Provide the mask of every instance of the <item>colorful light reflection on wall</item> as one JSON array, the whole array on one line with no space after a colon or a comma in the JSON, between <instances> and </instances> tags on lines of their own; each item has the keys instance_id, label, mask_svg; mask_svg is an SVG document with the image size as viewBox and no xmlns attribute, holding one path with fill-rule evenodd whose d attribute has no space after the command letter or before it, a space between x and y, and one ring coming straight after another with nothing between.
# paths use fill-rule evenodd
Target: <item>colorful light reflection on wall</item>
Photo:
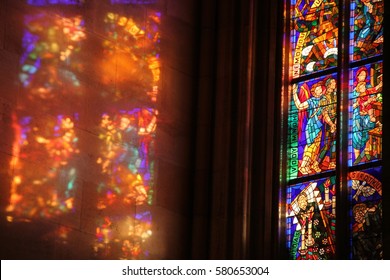
<instances>
[{"instance_id":1,"label":"colorful light reflection on wall","mask_svg":"<svg viewBox=\"0 0 390 280\"><path fill-rule=\"evenodd\" d=\"M159 28L161 13L146 9L141 11L137 9L137 16L131 17L125 16L115 13L107 13L104 20L108 39L103 42L103 46L105 51L105 55L101 62L102 76L102 82L109 85L114 79L116 89L114 98L121 101L126 100L131 100L135 103L139 102L153 104L157 101L158 89L160 78L160 62L159 45L160 39Z\"/></svg>"},{"instance_id":2,"label":"colorful light reflection on wall","mask_svg":"<svg viewBox=\"0 0 390 280\"><path fill-rule=\"evenodd\" d=\"M37 120L31 117L24 117L16 121L16 117L14 117L14 129L16 133L14 145L14 157L11 163L14 173L11 190L11 197L10 204L7 209L10 214L9 221L14 219L10 217L23 218L37 218L41 217L48 218L66 212L72 211L73 207L76 175L76 169L71 165L75 154L79 153L77 146L78 139L75 134L73 117L60 115L55 119L42 119Z\"/></svg>"},{"instance_id":3,"label":"colorful light reflection on wall","mask_svg":"<svg viewBox=\"0 0 390 280\"><path fill-rule=\"evenodd\" d=\"M291 43L293 66L292 70L294 78L321 70L327 69L337 65L338 29L338 1L313 1L291 0L292 25L291 30Z\"/></svg>"},{"instance_id":4,"label":"colorful light reflection on wall","mask_svg":"<svg viewBox=\"0 0 390 280\"><path fill-rule=\"evenodd\" d=\"M335 177L331 177L325 179L289 186L287 192L287 207L288 211L287 224L287 234L288 246L291 259L331 259L335 257L335 241L336 219L336 196Z\"/></svg>"},{"instance_id":5,"label":"colorful light reflection on wall","mask_svg":"<svg viewBox=\"0 0 390 280\"><path fill-rule=\"evenodd\" d=\"M13 147L13 158L10 165L13 175L10 203L7 208L8 216L8 221L27 220L38 218L51 218L74 210L74 197L76 186L77 171L74 166L76 157L79 151L75 125L78 120L78 112L63 113L61 103L61 96L70 95L74 97L79 96L83 91L77 78L77 72L83 65L76 59L80 51L82 42L85 38L85 32L82 18L78 16L70 17L51 17L44 13L39 13L25 16L25 28L22 45L23 49L19 78L23 88L21 92L23 96L17 110L13 115L14 140Z\"/></svg>"},{"instance_id":6,"label":"colorful light reflection on wall","mask_svg":"<svg viewBox=\"0 0 390 280\"><path fill-rule=\"evenodd\" d=\"M95 251L98 258L109 258L132 259L147 258L149 254L147 241L152 234L152 214L150 208L153 200L154 184L154 143L158 112L155 105L158 97L158 88L160 80L159 33L160 13L141 7L141 10L134 11L134 16L122 15L115 13L107 13L104 20L108 39L103 42L104 52L104 57L101 62L102 82L109 86L115 79L115 95L109 95L112 102L116 102L121 109L113 112L103 114L101 118L100 136L101 142L100 156L97 161L105 178L98 186L98 202L97 207L102 215L97 221ZM115 76L112 76L112 71L115 67ZM107 92L101 95L106 96Z\"/></svg>"},{"instance_id":7,"label":"colorful light reflection on wall","mask_svg":"<svg viewBox=\"0 0 390 280\"><path fill-rule=\"evenodd\" d=\"M102 217L98 222L99 225L96 231L96 242L94 248L97 256L101 258L106 258L110 259L114 256L119 259L138 259L147 258L149 254L147 243L152 234L152 219L151 212L147 211L131 215L121 215L117 216L113 215Z\"/></svg>"},{"instance_id":8,"label":"colorful light reflection on wall","mask_svg":"<svg viewBox=\"0 0 390 280\"><path fill-rule=\"evenodd\" d=\"M22 44L24 51L21 57L21 70L19 74L20 81L26 90L25 95L36 103L40 100L57 98L61 95L80 95L80 83L77 77L77 72L82 69L82 65L80 55L82 43L86 38L84 23L83 19L79 16L69 17L50 17L46 14L42 13L38 13L30 16L26 16L25 23L26 28L24 34ZM45 105L46 109L51 109L51 106ZM52 102L59 102L55 100Z\"/></svg>"},{"instance_id":9,"label":"colorful light reflection on wall","mask_svg":"<svg viewBox=\"0 0 390 280\"><path fill-rule=\"evenodd\" d=\"M102 144L99 158L97 162L101 167L102 174L106 175L105 182L100 185L98 192L102 194L98 204L98 209L104 209L108 207L119 207L127 205L152 205L153 167L154 142L156 123L156 116L153 110L145 108L143 109L138 108L127 112L124 111L113 117L106 114L102 115L101 127L102 131L100 137Z\"/></svg>"}]
</instances>

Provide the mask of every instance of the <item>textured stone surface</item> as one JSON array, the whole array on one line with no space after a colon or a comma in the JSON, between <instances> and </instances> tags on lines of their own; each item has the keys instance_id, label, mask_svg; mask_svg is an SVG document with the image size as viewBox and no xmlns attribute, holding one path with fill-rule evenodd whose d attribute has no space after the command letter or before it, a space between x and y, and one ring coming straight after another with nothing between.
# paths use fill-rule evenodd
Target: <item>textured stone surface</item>
<instances>
[{"instance_id":1,"label":"textured stone surface","mask_svg":"<svg viewBox=\"0 0 390 280\"><path fill-rule=\"evenodd\" d=\"M189 198L191 194L190 173L191 162L190 153L192 119L195 71L194 43L195 1L170 1L159 1L157 7L162 11L161 40L161 57L162 65L160 94L157 104L159 115L155 143L155 178L153 206L117 209L117 213L97 209L98 194L97 190L102 179L101 168L97 163L101 141L99 137L100 118L103 113L134 108L138 105L126 99L121 102L113 101L118 86L124 91L132 86L131 74L132 68L121 63L121 52L117 51L116 71L102 71L103 50L101 46L107 36L104 29L104 15L110 11L127 14L134 6L111 7L108 1L89 1L82 7L56 6L29 7L22 1L0 0L0 166L1 220L0 247L2 259L83 259L106 258L94 254L94 246L97 221L106 212L117 216L133 213L140 213L147 208L152 214L152 235L148 240L149 258L168 259L179 259L188 257L190 223L189 216L190 207ZM72 163L78 174L74 182L74 209L70 213L55 215L50 218L36 217L28 221L20 220L11 222L7 221L9 214L6 209L9 205L12 181L16 173L11 164L19 154L13 149L15 138L15 127L13 116L28 115L41 121L40 130L46 129L45 122L54 121L59 114L73 114L76 113L75 132L78 138L79 153L74 156ZM64 18L68 15L79 15L84 18L86 36L78 60L83 66L74 72L78 76L80 93L69 92L46 104L46 110L33 106L18 78L22 67L20 63L23 50L24 18L44 13L50 19ZM34 170L50 170L51 166L43 159L36 162L31 158L19 158L18 161ZM72 86L61 80L63 90L68 91Z\"/></svg>"}]
</instances>

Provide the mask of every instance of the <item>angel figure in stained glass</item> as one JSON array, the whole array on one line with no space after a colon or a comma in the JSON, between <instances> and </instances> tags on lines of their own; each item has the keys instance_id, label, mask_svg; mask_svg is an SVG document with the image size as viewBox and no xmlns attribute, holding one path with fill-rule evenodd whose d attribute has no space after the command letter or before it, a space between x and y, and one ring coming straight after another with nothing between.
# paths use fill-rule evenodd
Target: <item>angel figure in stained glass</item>
<instances>
[{"instance_id":1,"label":"angel figure in stained glass","mask_svg":"<svg viewBox=\"0 0 390 280\"><path fill-rule=\"evenodd\" d=\"M296 107L301 111L305 110L307 114L307 122L304 128L303 121L299 121L298 127L301 138L304 138L306 143L304 149L303 157L298 170L303 174L309 174L315 172L317 173L322 171L320 167L319 168L318 156L320 148L323 126L322 117L322 108L320 105L320 101L326 90L326 88L321 80L313 85L310 90L311 96L302 102L297 94L298 88L297 84L293 84L293 99ZM300 93L302 99L305 99L308 95L307 89L308 87L306 83L301 87L305 92L306 97L302 97ZM301 136L301 135L304 130L304 137Z\"/></svg>"}]
</instances>

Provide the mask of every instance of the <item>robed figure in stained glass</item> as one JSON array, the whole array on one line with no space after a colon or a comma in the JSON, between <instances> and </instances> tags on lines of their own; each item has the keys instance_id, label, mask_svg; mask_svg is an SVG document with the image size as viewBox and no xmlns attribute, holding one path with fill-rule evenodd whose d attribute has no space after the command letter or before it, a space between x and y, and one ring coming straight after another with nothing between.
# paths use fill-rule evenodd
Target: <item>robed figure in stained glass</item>
<instances>
[{"instance_id":1,"label":"robed figure in stained glass","mask_svg":"<svg viewBox=\"0 0 390 280\"><path fill-rule=\"evenodd\" d=\"M356 5L354 11L354 38L355 42L354 49L354 59L356 60L368 57L379 54L382 50L383 46L383 24L384 4L384 0L356 0Z\"/></svg>"},{"instance_id":2,"label":"robed figure in stained glass","mask_svg":"<svg viewBox=\"0 0 390 280\"><path fill-rule=\"evenodd\" d=\"M330 126L330 130L333 134L337 126L333 123L329 116L329 113L325 119L323 117L323 111L324 107L319 105L326 91L326 87L322 80L312 85L309 93L307 84L306 83L301 86L300 95L299 98L297 92L299 87L295 84L293 87L293 99L295 105L299 111L304 111L299 114L298 128L299 136L299 142L305 145L299 168L300 173L304 175L308 174L321 172L322 170L319 165L319 155L323 137L324 125L324 119Z\"/></svg>"},{"instance_id":3,"label":"robed figure in stained glass","mask_svg":"<svg viewBox=\"0 0 390 280\"><path fill-rule=\"evenodd\" d=\"M325 128L325 136L324 143L320 151L319 158L319 164L323 170L335 169L336 165L336 134L337 112L337 94L336 90L337 88L336 79L331 76L325 80L326 93L322 97L320 101L320 106L322 107L323 117Z\"/></svg>"},{"instance_id":4,"label":"robed figure in stained glass","mask_svg":"<svg viewBox=\"0 0 390 280\"><path fill-rule=\"evenodd\" d=\"M329 178L322 182L312 182L307 185L298 185L294 187L293 195L296 193L296 196L288 206L288 213L289 217L293 217L292 229L293 233L292 238L292 245L290 249L290 254L293 259L333 259L335 252L334 242L335 230L335 194L334 190L333 179ZM299 193L296 192L303 188ZM332 192L332 198L330 195Z\"/></svg>"},{"instance_id":5,"label":"robed figure in stained glass","mask_svg":"<svg viewBox=\"0 0 390 280\"><path fill-rule=\"evenodd\" d=\"M353 105L353 114L352 137L352 145L354 150L355 164L359 163L363 160L370 160L372 147L369 141L369 131L375 128L376 126L381 127L382 125L379 120L377 120L374 114L373 103L378 100L376 95L382 87L383 82L380 80L377 85L373 87L366 79L368 75L368 69L363 66L357 70L356 74L355 89L354 87L353 95L356 101Z\"/></svg>"}]
</instances>

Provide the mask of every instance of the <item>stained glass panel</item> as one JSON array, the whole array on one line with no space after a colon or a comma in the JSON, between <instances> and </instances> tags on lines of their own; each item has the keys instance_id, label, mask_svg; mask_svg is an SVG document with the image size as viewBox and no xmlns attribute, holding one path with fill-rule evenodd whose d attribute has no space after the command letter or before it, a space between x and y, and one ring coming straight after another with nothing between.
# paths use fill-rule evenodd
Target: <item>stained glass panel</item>
<instances>
[{"instance_id":1,"label":"stained glass panel","mask_svg":"<svg viewBox=\"0 0 390 280\"><path fill-rule=\"evenodd\" d=\"M337 112L336 75L331 75L313 79L293 85L288 121L288 179L292 179L322 172L328 170L333 170L336 166L336 134Z\"/></svg>"},{"instance_id":2,"label":"stained glass panel","mask_svg":"<svg viewBox=\"0 0 390 280\"><path fill-rule=\"evenodd\" d=\"M382 184L381 180L382 174L382 168L380 167L360 171L350 172L348 177L349 183L351 204L352 226L352 259L383 259L382 226Z\"/></svg>"},{"instance_id":3,"label":"stained glass panel","mask_svg":"<svg viewBox=\"0 0 390 280\"><path fill-rule=\"evenodd\" d=\"M336 220L336 194L335 177L332 177L290 186L287 189L287 245L291 259L333 259L335 256L335 242Z\"/></svg>"},{"instance_id":4,"label":"stained glass panel","mask_svg":"<svg viewBox=\"0 0 390 280\"><path fill-rule=\"evenodd\" d=\"M355 61L378 55L383 53L383 30L384 8L384 0L353 0L351 3L350 38L351 56L351 60Z\"/></svg>"},{"instance_id":5,"label":"stained glass panel","mask_svg":"<svg viewBox=\"0 0 390 280\"><path fill-rule=\"evenodd\" d=\"M291 31L292 66L292 74L293 78L333 67L337 65L338 39L338 1L332 0L311 0L307 1L299 0L292 0L291 5L292 24Z\"/></svg>"},{"instance_id":6,"label":"stained glass panel","mask_svg":"<svg viewBox=\"0 0 390 280\"><path fill-rule=\"evenodd\" d=\"M354 68L350 71L350 100L349 125L350 129L349 140L349 165L354 165L377 160L382 158L382 102L383 70L382 62L378 62Z\"/></svg>"}]
</instances>

